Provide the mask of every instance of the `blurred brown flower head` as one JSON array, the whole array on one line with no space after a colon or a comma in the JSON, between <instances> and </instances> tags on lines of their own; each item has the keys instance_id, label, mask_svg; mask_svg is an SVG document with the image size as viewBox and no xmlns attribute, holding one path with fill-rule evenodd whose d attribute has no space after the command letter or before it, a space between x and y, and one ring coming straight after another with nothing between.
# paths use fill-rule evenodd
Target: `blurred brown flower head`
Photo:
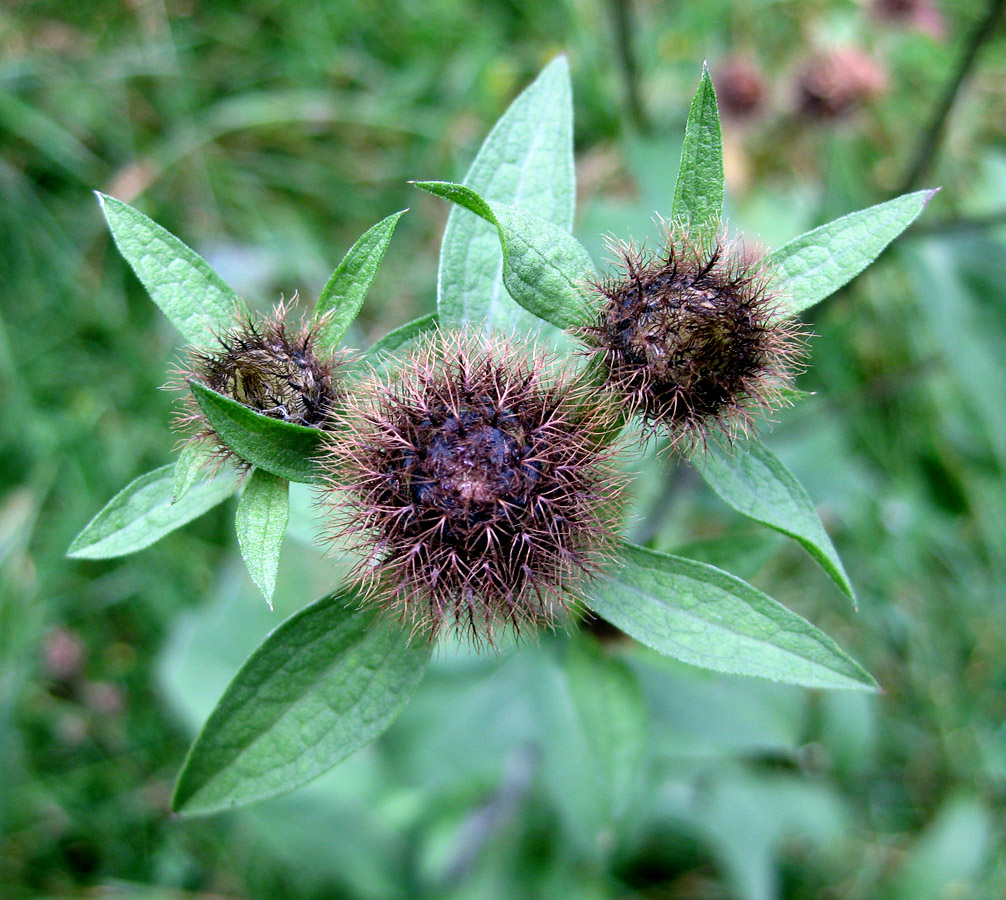
<instances>
[{"instance_id":1,"label":"blurred brown flower head","mask_svg":"<svg viewBox=\"0 0 1006 900\"><path fill-rule=\"evenodd\" d=\"M797 74L798 104L801 112L808 117L820 119L838 118L850 113L883 93L887 86L886 75L876 60L863 50L853 45L820 51L806 60Z\"/></svg>"},{"instance_id":2,"label":"blurred brown flower head","mask_svg":"<svg viewBox=\"0 0 1006 900\"><path fill-rule=\"evenodd\" d=\"M760 112L765 102L766 88L764 75L760 67L748 56L739 55L728 58L720 68L715 79L717 99L720 109L726 114L738 118L749 118Z\"/></svg>"},{"instance_id":3,"label":"blurred brown flower head","mask_svg":"<svg viewBox=\"0 0 1006 900\"><path fill-rule=\"evenodd\" d=\"M882 21L898 25L905 25L928 34L935 39L939 40L946 36L946 24L942 14L932 0L868 0L872 14Z\"/></svg>"}]
</instances>

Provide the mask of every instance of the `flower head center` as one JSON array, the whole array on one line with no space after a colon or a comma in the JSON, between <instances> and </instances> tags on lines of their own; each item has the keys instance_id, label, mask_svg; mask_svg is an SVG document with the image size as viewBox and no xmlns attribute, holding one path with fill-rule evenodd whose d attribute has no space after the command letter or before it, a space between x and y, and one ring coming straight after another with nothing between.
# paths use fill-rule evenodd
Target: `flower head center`
<instances>
[{"instance_id":1,"label":"flower head center","mask_svg":"<svg viewBox=\"0 0 1006 900\"><path fill-rule=\"evenodd\" d=\"M750 340L757 328L748 309L734 306L725 310L720 291L715 287L661 278L627 295L609 317L609 328L625 364L644 367L649 377L658 383L675 384L691 381L702 372L707 377L728 375L739 363L743 366L747 361L737 359L737 341Z\"/></svg>"},{"instance_id":2,"label":"flower head center","mask_svg":"<svg viewBox=\"0 0 1006 900\"><path fill-rule=\"evenodd\" d=\"M429 511L444 514L452 521L471 525L497 518L505 507L524 507L527 502L529 489L538 476L536 469L526 461L530 451L526 435L512 413L488 408L463 409L423 422L421 448L405 461L411 475L411 492L415 503Z\"/></svg>"}]
</instances>

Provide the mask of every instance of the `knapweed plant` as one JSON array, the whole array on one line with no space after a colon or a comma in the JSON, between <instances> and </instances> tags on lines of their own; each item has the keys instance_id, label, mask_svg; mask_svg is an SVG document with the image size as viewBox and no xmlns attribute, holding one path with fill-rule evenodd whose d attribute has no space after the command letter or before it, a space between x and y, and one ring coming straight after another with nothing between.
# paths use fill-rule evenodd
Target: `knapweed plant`
<instances>
[{"instance_id":1,"label":"knapweed plant","mask_svg":"<svg viewBox=\"0 0 1006 900\"><path fill-rule=\"evenodd\" d=\"M736 576L699 561L665 554L626 542L623 492L634 457L651 438L665 446L660 462L684 456L723 500L741 513L800 542L850 600L853 588L807 493L754 432L755 414L800 400L792 379L807 360L808 336L795 317L852 279L920 214L933 192L922 191L855 212L766 252L728 231L722 218L723 172L719 119L711 80L705 70L690 110L672 209L662 210L665 244L649 251L610 236L621 263L605 276L570 232L574 214L571 93L566 61L558 58L518 97L484 142L463 183L417 182L417 187L455 204L442 241L436 313L402 325L365 351L339 346L362 304L402 213L383 219L350 248L303 323L284 306L258 320L202 258L136 210L110 197L98 197L116 244L160 308L191 344L170 383L183 392L178 461L142 476L114 497L74 541L69 555L86 560L136 552L240 491L235 522L239 546L254 581L270 600L289 511L289 481L311 483L331 552L351 557L348 579L277 627L238 672L193 746L177 784L173 808L188 814L212 812L288 790L320 774L385 731L414 691L438 642L457 638L480 649L599 617L652 649L696 666L818 688L874 690L874 679L816 627Z\"/></svg>"}]
</instances>

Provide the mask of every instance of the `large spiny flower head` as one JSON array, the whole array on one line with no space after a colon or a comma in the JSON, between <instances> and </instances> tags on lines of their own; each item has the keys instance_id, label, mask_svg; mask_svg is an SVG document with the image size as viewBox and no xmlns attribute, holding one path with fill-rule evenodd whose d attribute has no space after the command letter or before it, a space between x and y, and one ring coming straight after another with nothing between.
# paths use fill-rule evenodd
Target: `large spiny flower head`
<instances>
[{"instance_id":1,"label":"large spiny flower head","mask_svg":"<svg viewBox=\"0 0 1006 900\"><path fill-rule=\"evenodd\" d=\"M322 352L318 346L317 328L311 324L291 326L288 320L289 308L281 303L270 317L257 319L246 313L238 313L233 327L217 336L217 346L212 348L189 348L184 366L175 372L176 380L168 387L184 387L187 380L193 379L263 415L300 425L323 429L331 428L339 391L338 372L344 361L342 352ZM233 453L219 437L190 392L186 398L185 410L177 420L178 426L198 440L207 440L215 444L218 457L233 457Z\"/></svg>"},{"instance_id":2,"label":"large spiny flower head","mask_svg":"<svg viewBox=\"0 0 1006 900\"><path fill-rule=\"evenodd\" d=\"M337 510L331 537L348 541L363 556L356 573L370 601L410 622L415 632L434 638L444 629L457 631L477 645L493 644L501 633L523 634L541 626L552 627L608 557L616 526L616 509L621 480L601 439L612 423L610 405L593 397L545 353L523 348L500 336L434 332L405 354L388 380L376 376L356 393L360 398L340 417L342 427L332 437L324 500Z\"/></svg>"},{"instance_id":3,"label":"large spiny flower head","mask_svg":"<svg viewBox=\"0 0 1006 900\"><path fill-rule=\"evenodd\" d=\"M750 425L753 411L770 409L784 402L784 389L790 386L805 346L800 328L778 316L778 295L773 291L771 273L763 258L718 236L709 243L692 240L686 233L669 226L665 251L651 256L625 243L614 245L624 264L620 274L592 286L601 296L596 320L581 331L606 388L622 402L626 415L640 415L648 433L660 430L668 436L672 446L701 444L715 431L732 438Z\"/></svg>"}]
</instances>

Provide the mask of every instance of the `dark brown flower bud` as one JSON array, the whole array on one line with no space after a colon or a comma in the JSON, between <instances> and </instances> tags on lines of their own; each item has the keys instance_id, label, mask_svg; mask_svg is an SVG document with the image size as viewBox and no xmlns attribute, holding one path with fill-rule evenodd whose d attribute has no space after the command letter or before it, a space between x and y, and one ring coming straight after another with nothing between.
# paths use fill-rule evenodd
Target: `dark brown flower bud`
<instances>
[{"instance_id":1,"label":"dark brown flower bud","mask_svg":"<svg viewBox=\"0 0 1006 900\"><path fill-rule=\"evenodd\" d=\"M712 431L719 431L730 437L750 424L752 411L775 407L782 402L781 390L789 386L805 345L798 326L777 316L778 297L772 290L771 275L763 258L718 238L709 249L692 241L687 235L668 229L666 250L652 257L627 244L615 245L624 265L622 273L594 285L602 298L596 322L580 331L599 367L600 378L608 390L621 400L626 415L638 414L649 431L663 430L674 445L702 443Z\"/></svg>"},{"instance_id":2,"label":"dark brown flower bud","mask_svg":"<svg viewBox=\"0 0 1006 900\"><path fill-rule=\"evenodd\" d=\"M541 626L552 627L578 596L580 585L605 563L616 528L616 508L622 482L597 436L611 424L612 408L587 392L543 353L527 351L502 337L435 333L414 347L387 382L376 377L357 391L331 441L324 501L337 511L331 538L350 543L364 558L355 571L370 601L411 622L415 631L433 638L447 628L466 635L475 645L493 644L501 632L520 634Z\"/></svg>"},{"instance_id":3,"label":"dark brown flower bud","mask_svg":"<svg viewBox=\"0 0 1006 900\"><path fill-rule=\"evenodd\" d=\"M194 378L213 390L237 401L261 414L295 424L322 429L330 428L338 395L337 371L342 364L343 354L318 352L316 331L311 325L291 328L287 322L288 308L281 304L271 317L256 321L247 315L240 317L232 329L218 336L218 347L211 349L189 348L186 367L176 371L171 387L184 387L186 380ZM219 439L190 393L186 399L186 410L177 421L177 425L201 440L209 440L217 445L217 456L232 457L232 453Z\"/></svg>"}]
</instances>

